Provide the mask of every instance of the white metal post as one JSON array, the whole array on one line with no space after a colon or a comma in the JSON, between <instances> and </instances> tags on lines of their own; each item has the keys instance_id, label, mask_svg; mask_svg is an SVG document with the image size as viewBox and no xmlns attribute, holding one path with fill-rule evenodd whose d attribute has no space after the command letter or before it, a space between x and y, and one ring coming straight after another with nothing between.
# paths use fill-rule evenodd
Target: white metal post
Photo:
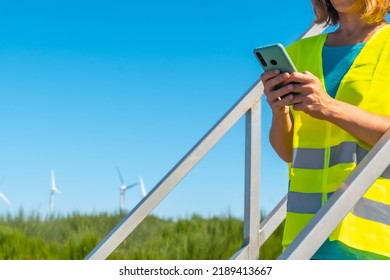
<instances>
[{"instance_id":1,"label":"white metal post","mask_svg":"<svg viewBox=\"0 0 390 280\"><path fill-rule=\"evenodd\" d=\"M260 219L260 152L261 140L260 136L261 126L261 102L260 98L261 96L259 93L259 99L253 107L246 114L245 150L245 193L244 216L244 242L241 248L231 259L258 259L260 245L259 241Z\"/></svg>"}]
</instances>

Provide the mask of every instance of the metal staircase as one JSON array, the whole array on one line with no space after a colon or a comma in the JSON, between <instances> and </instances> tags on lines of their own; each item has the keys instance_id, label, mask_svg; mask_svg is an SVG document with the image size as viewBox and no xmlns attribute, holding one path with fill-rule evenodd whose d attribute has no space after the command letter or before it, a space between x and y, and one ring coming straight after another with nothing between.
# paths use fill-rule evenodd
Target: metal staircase
<instances>
[{"instance_id":1,"label":"metal staircase","mask_svg":"<svg viewBox=\"0 0 390 280\"><path fill-rule=\"evenodd\" d=\"M121 222L86 256L85 260L97 260L106 259L125 239L151 212L164 198L241 118L245 115L246 122L245 129L245 192L244 231L243 244L232 257L233 260L246 259L258 259L260 247L284 220L286 215L287 196L286 195L264 221L260 223L260 152L261 98L263 90L262 83L258 80L242 97L177 164ZM285 251L281 255L278 259L309 259L321 245L342 219L353 207L377 178L384 173L390 175L390 129L385 134L360 163L347 179ZM316 35L324 31L323 27L313 24L300 38Z\"/></svg>"}]
</instances>

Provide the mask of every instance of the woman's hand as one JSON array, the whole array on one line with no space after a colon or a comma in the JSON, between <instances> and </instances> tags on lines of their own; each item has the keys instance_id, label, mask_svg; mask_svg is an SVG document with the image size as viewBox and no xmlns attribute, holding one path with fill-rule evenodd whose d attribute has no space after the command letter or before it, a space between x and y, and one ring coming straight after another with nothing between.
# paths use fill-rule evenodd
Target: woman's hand
<instances>
[{"instance_id":1,"label":"woman's hand","mask_svg":"<svg viewBox=\"0 0 390 280\"><path fill-rule=\"evenodd\" d=\"M271 108L274 115L278 115L280 114L285 115L289 113L289 106L294 98L293 94L288 94L295 88L291 85L286 85L277 87L279 85L283 85L290 78L290 74L286 73L280 74L280 70L273 70L265 72L261 75L261 79L264 85L264 92L267 98L267 101Z\"/></svg>"},{"instance_id":2,"label":"woman's hand","mask_svg":"<svg viewBox=\"0 0 390 280\"><path fill-rule=\"evenodd\" d=\"M322 119L326 119L329 114L329 110L332 106L331 105L334 101L334 99L330 97L324 89L319 79L308 71L304 71L302 74L297 72L291 73L289 78L285 82L290 84L290 86L294 88L292 90L297 93L290 102L294 104L293 105L294 110L298 111L302 111L311 116L315 118Z\"/></svg>"}]
</instances>

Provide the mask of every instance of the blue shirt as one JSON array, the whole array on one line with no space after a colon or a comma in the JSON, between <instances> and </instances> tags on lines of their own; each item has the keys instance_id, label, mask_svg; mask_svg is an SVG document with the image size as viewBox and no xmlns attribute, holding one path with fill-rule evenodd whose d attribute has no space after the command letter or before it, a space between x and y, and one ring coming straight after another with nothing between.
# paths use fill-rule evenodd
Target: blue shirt
<instances>
[{"instance_id":1,"label":"blue shirt","mask_svg":"<svg viewBox=\"0 0 390 280\"><path fill-rule=\"evenodd\" d=\"M355 59L358 55L363 47L364 47L365 43L359 43L359 44L344 46L333 47L325 46L324 45L322 55L323 67L323 71L325 82L325 86L328 93L331 97L335 98L339 86L342 79L348 71Z\"/></svg>"}]
</instances>

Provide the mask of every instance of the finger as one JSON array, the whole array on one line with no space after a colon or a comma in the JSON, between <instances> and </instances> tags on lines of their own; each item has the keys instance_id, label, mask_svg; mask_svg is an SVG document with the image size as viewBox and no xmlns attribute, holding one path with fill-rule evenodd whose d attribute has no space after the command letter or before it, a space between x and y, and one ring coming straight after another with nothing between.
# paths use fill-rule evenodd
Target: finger
<instances>
[{"instance_id":1,"label":"finger","mask_svg":"<svg viewBox=\"0 0 390 280\"><path fill-rule=\"evenodd\" d=\"M281 72L277 69L275 70L270 70L263 73L262 73L260 77L264 85L268 80L269 80L279 75L280 73Z\"/></svg>"},{"instance_id":2,"label":"finger","mask_svg":"<svg viewBox=\"0 0 390 280\"><path fill-rule=\"evenodd\" d=\"M307 93L308 85L306 84L302 84L294 83L292 84L288 84L288 88L289 92L295 93L294 94L298 97L303 97L309 93Z\"/></svg>"},{"instance_id":3,"label":"finger","mask_svg":"<svg viewBox=\"0 0 390 280\"><path fill-rule=\"evenodd\" d=\"M317 77L315 75L308 71L303 71L302 73L309 76L313 77Z\"/></svg>"},{"instance_id":4,"label":"finger","mask_svg":"<svg viewBox=\"0 0 390 280\"><path fill-rule=\"evenodd\" d=\"M304 109L304 103L302 102L297 102L292 105L292 106L295 111L303 111ZM296 98L295 99L296 101Z\"/></svg>"},{"instance_id":5,"label":"finger","mask_svg":"<svg viewBox=\"0 0 390 280\"><path fill-rule=\"evenodd\" d=\"M286 83L284 82L289 78L290 74L288 73L283 73L279 75L267 81L268 82L264 84L264 92L267 94L271 93L273 91L278 87L276 86L280 86Z\"/></svg>"},{"instance_id":6,"label":"finger","mask_svg":"<svg viewBox=\"0 0 390 280\"><path fill-rule=\"evenodd\" d=\"M304 73L295 72L291 73L289 78L288 78L286 82L289 83L297 83L304 84L312 82L315 82L316 78L317 77L307 71L302 72Z\"/></svg>"},{"instance_id":7,"label":"finger","mask_svg":"<svg viewBox=\"0 0 390 280\"><path fill-rule=\"evenodd\" d=\"M267 97L267 102L272 106L273 103L278 102L283 99L290 95L293 96L295 95L292 93L294 89L294 86L290 84L290 85L283 86L283 87L277 90L271 92ZM290 96L289 99L291 98Z\"/></svg>"},{"instance_id":8,"label":"finger","mask_svg":"<svg viewBox=\"0 0 390 280\"><path fill-rule=\"evenodd\" d=\"M289 106L293 104L294 96L293 94L288 94L288 95L284 97L273 102L270 106L273 112L278 112L283 109L285 108L283 107Z\"/></svg>"}]
</instances>

